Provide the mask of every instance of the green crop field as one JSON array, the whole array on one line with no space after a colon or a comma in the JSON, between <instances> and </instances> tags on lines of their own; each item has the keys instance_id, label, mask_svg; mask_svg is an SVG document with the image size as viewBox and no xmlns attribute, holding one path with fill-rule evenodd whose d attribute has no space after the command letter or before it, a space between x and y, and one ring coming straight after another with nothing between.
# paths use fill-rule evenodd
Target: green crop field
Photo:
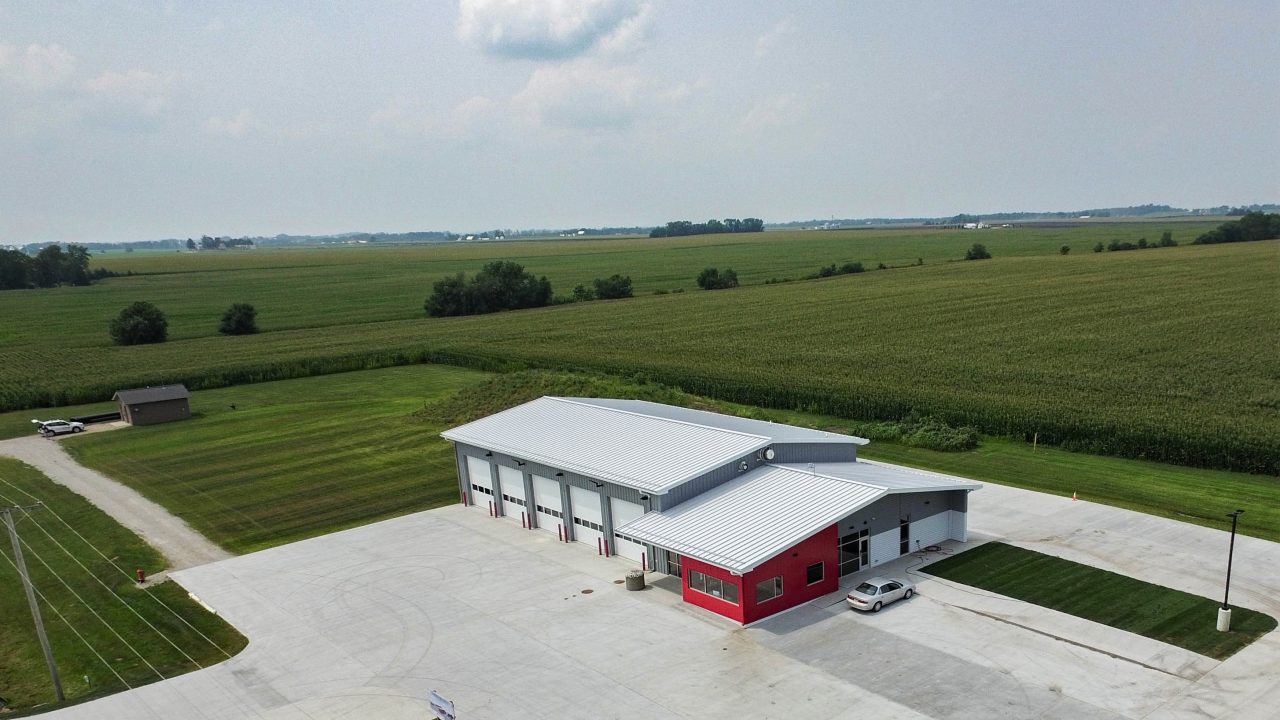
<instances>
[{"instance_id":1,"label":"green crop field","mask_svg":"<svg viewBox=\"0 0 1280 720\"><path fill-rule=\"evenodd\" d=\"M41 500L46 507L15 515L32 581L43 599L41 609L68 703L145 684L220 662L240 651L247 641L233 628L195 603L180 586L170 580L139 589L131 577L135 568L161 569L165 562L155 550L85 500L17 460L0 457L0 506L28 506ZM0 693L14 710L52 707L55 697L14 561L8 533L0 532L0 619Z\"/></svg>"},{"instance_id":2,"label":"green crop field","mask_svg":"<svg viewBox=\"0 0 1280 720\"><path fill-rule=\"evenodd\" d=\"M1278 626L1276 619L1262 613L1238 607L1233 609L1232 630L1226 633L1215 630L1217 601L1167 588L1059 558L1001 543L989 543L926 566L923 572L1011 597L1171 644L1222 661ZM1104 588L1099 592L1081 592L1080 588Z\"/></svg>"},{"instance_id":3,"label":"green crop field","mask_svg":"<svg viewBox=\"0 0 1280 720\"><path fill-rule=\"evenodd\" d=\"M1062 228L1015 228L980 232L907 230L769 233L655 240L637 239L142 255L112 254L111 263L150 274L110 279L92 287L3 293L7 322L0 330L0 409L99 402L121 387L179 381L200 388L435 360L489 369L517 366L584 368L625 375L642 374L710 396L773 407L802 407L855 418L896 418L915 408L984 430L1092 451L1274 474L1280 471L1280 370L1273 350L1279 339L1280 261L1275 242L1095 254L1085 250L1100 239L1156 237L1168 223L1131 223ZM587 303L472 318L426 319L420 307L432 279L499 257L514 259L551 278L563 294L571 285L615 272L632 274L642 295L632 300ZM648 289L689 288L697 268L736 266L746 283L805 274L832 262L908 264L915 256L926 264L807 282L749 286L730 291L643 295ZM173 339L159 346L107 346L106 320L129 300L154 301L170 314ZM263 334L231 338L215 335L216 318L228 303L243 300L258 306ZM994 261L950 262L975 238L990 246ZM1170 226L1184 242L1202 229L1196 222ZM1077 248L1068 257L1056 254L1060 243Z\"/></svg>"},{"instance_id":4,"label":"green crop field","mask_svg":"<svg viewBox=\"0 0 1280 720\"><path fill-rule=\"evenodd\" d=\"M653 383L640 384L612 377L540 371L492 375L443 366L411 366L272 382L193 393L194 419L186 422L92 434L60 441L81 461L142 492L184 518L216 542L234 551L248 551L404 513L456 502L456 473L449 444L438 436L439 431L544 395L630 397L845 432L850 428L842 419L790 411L763 410L690 395ZM1082 498L1219 528L1222 508L1248 507L1249 517L1241 532L1280 541L1280 488L1268 477L1071 453L987 437L974 452L942 453L877 441L863 449L863 456L1063 495L1078 491Z\"/></svg>"}]
</instances>

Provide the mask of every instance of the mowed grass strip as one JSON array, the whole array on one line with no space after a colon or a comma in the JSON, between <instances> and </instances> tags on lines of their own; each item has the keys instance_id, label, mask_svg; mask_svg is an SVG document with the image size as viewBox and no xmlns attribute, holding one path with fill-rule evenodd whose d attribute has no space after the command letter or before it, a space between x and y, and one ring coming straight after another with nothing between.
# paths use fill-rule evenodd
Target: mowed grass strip
<instances>
[{"instance_id":1,"label":"mowed grass strip","mask_svg":"<svg viewBox=\"0 0 1280 720\"><path fill-rule=\"evenodd\" d=\"M1231 632L1216 631L1216 601L1048 555L993 541L926 566L923 572L1127 631L1221 660L1225 659L1276 627L1277 621L1269 615L1234 606Z\"/></svg>"},{"instance_id":2,"label":"mowed grass strip","mask_svg":"<svg viewBox=\"0 0 1280 720\"><path fill-rule=\"evenodd\" d=\"M417 365L251 385L195 393L192 420L78 436L61 442L81 462L127 484L184 519L205 536L233 552L244 553L457 501L455 466L451 446L437 436L445 427L418 420L412 415L429 402L490 377L487 373L445 366Z\"/></svg>"},{"instance_id":3,"label":"mowed grass strip","mask_svg":"<svg viewBox=\"0 0 1280 720\"><path fill-rule=\"evenodd\" d=\"M83 498L58 485L33 468L10 458L0 458L0 506L26 506L42 501L46 508L14 513L32 583L46 600L40 606L68 703L141 685L217 663L240 651L247 641L233 628L195 603L176 582L167 581L139 589L130 578L136 567L158 572L165 564L160 554ZM14 556L7 532L0 530L0 628L0 693L16 711L53 704L55 698L22 585L12 562ZM76 533L101 550L108 562ZM157 599L178 613L176 618ZM72 627L88 641L78 639ZM149 628L139 615L159 631Z\"/></svg>"}]
</instances>

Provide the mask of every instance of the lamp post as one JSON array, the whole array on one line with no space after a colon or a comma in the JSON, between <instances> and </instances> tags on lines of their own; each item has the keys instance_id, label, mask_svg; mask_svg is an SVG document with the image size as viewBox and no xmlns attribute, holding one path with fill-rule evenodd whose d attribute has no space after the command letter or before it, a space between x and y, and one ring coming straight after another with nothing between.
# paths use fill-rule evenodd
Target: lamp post
<instances>
[{"instance_id":1,"label":"lamp post","mask_svg":"<svg viewBox=\"0 0 1280 720\"><path fill-rule=\"evenodd\" d=\"M1234 542L1239 516L1245 512L1243 509L1238 509L1226 515L1232 519L1226 580L1223 603L1218 612L1217 623L1217 630L1223 632L1230 631L1231 611L1228 603L1229 595L1231 570L1234 547Z\"/></svg>"}]
</instances>

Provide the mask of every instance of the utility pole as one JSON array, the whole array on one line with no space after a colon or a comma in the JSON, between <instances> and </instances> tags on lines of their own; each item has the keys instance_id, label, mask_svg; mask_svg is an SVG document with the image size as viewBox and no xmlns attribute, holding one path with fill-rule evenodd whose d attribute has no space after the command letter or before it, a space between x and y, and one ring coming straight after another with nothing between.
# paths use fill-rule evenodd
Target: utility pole
<instances>
[{"instance_id":1,"label":"utility pole","mask_svg":"<svg viewBox=\"0 0 1280 720\"><path fill-rule=\"evenodd\" d=\"M24 559L18 534L12 516L12 510L25 510L42 507L42 502L28 507L12 507L0 509L14 549L15 564L19 571L34 622L38 638L41 645L52 681L57 701L63 702L65 697L57 668L45 630L42 617Z\"/></svg>"},{"instance_id":2,"label":"utility pole","mask_svg":"<svg viewBox=\"0 0 1280 720\"><path fill-rule=\"evenodd\" d=\"M1232 520L1228 560L1223 604L1218 613L1217 630L1223 632L1230 631L1231 609L1228 603L1232 562L1235 538L1239 516L1245 512L1243 509L1239 509L1227 514Z\"/></svg>"}]
</instances>

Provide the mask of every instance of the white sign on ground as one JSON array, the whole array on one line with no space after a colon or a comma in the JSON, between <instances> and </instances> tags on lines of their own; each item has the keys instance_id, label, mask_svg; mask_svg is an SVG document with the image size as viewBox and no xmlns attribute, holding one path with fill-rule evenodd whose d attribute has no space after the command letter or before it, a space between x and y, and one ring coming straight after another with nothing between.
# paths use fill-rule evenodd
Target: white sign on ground
<instances>
[{"instance_id":1,"label":"white sign on ground","mask_svg":"<svg viewBox=\"0 0 1280 720\"><path fill-rule=\"evenodd\" d=\"M440 720L456 720L455 707L453 702L445 699L433 690L429 692L429 701L436 718Z\"/></svg>"}]
</instances>

